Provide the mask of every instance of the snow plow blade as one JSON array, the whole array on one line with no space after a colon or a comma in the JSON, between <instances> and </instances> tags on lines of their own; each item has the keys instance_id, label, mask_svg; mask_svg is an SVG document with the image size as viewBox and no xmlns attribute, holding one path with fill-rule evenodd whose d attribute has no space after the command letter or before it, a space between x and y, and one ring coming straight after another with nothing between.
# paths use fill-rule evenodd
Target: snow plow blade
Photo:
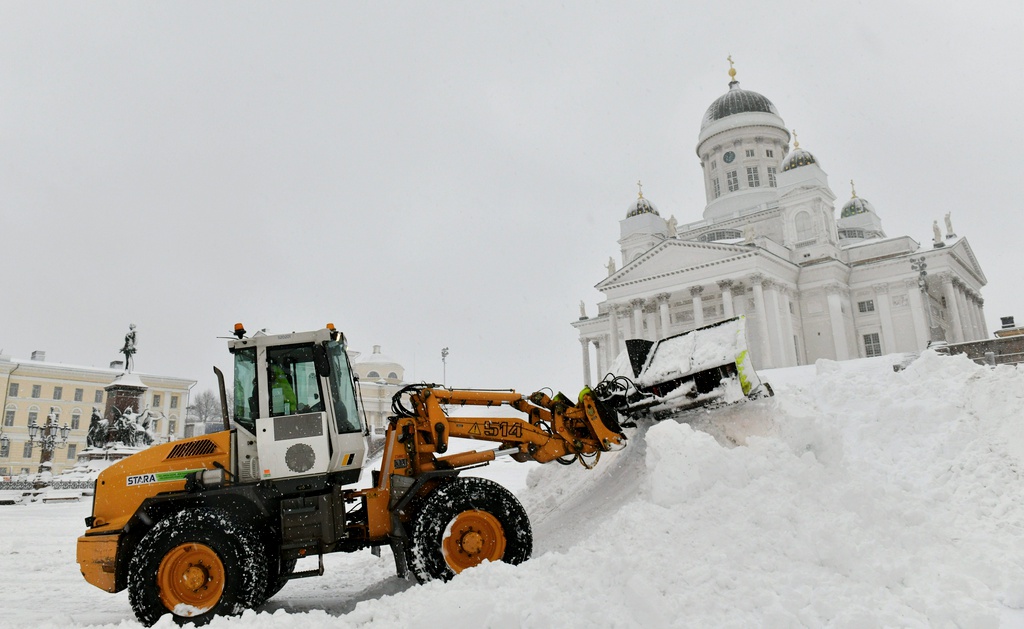
<instances>
[{"instance_id":1,"label":"snow plow blade","mask_svg":"<svg viewBox=\"0 0 1024 629\"><path fill-rule=\"evenodd\" d=\"M632 384L635 389L619 407L619 412L631 417L651 416L659 419L686 409L733 403L772 395L771 386L761 381L754 369L747 350L744 317L740 316L653 342L641 340L630 340L626 342L634 378Z\"/></svg>"}]
</instances>

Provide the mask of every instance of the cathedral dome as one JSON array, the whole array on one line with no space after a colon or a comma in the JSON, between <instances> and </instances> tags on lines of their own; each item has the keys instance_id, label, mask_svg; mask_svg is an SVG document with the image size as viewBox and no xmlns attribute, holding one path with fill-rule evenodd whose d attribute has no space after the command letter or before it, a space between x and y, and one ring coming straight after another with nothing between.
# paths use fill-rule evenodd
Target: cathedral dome
<instances>
[{"instance_id":1,"label":"cathedral dome","mask_svg":"<svg viewBox=\"0 0 1024 629\"><path fill-rule=\"evenodd\" d=\"M868 212L876 213L872 204L865 199L857 197L856 193L854 188L852 198L843 205L840 218L845 218ZM851 187L854 185L851 180Z\"/></svg>"},{"instance_id":2,"label":"cathedral dome","mask_svg":"<svg viewBox=\"0 0 1024 629\"><path fill-rule=\"evenodd\" d=\"M782 167L782 171L786 172L799 167L818 163L813 154L806 150L801 148L794 129L792 135L794 142L794 149L789 152L783 160Z\"/></svg>"},{"instance_id":3,"label":"cathedral dome","mask_svg":"<svg viewBox=\"0 0 1024 629\"><path fill-rule=\"evenodd\" d=\"M714 101L705 112L701 125L702 131L715 122L731 115L751 112L758 113L767 113L779 116L778 111L770 100L757 92L740 89L738 81L732 80L729 85L729 91Z\"/></svg>"},{"instance_id":4,"label":"cathedral dome","mask_svg":"<svg viewBox=\"0 0 1024 629\"><path fill-rule=\"evenodd\" d=\"M795 148L784 159L782 167L783 172L785 172L803 166L817 163L816 158L808 151L799 148Z\"/></svg>"},{"instance_id":5,"label":"cathedral dome","mask_svg":"<svg viewBox=\"0 0 1024 629\"><path fill-rule=\"evenodd\" d=\"M648 213L660 216L656 206L641 195L627 208L627 218Z\"/></svg>"},{"instance_id":6,"label":"cathedral dome","mask_svg":"<svg viewBox=\"0 0 1024 629\"><path fill-rule=\"evenodd\" d=\"M360 379L364 379L375 382L383 379L391 383L401 382L404 377L404 368L398 361L387 355L381 354L381 345L374 345L372 354L356 361L353 367Z\"/></svg>"}]
</instances>

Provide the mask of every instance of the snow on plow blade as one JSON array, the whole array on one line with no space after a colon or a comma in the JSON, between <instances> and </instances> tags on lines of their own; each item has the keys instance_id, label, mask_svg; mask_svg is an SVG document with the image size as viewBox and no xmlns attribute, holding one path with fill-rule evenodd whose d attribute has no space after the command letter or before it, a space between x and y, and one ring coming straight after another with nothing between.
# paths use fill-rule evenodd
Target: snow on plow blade
<instances>
[{"instance_id":1,"label":"snow on plow blade","mask_svg":"<svg viewBox=\"0 0 1024 629\"><path fill-rule=\"evenodd\" d=\"M740 316L653 342L638 339L626 341L636 389L643 396L634 400L622 411L628 415L652 415L657 418L682 410L703 406L725 404L772 395L770 386L760 380L753 367L746 347L745 318Z\"/></svg>"}]
</instances>

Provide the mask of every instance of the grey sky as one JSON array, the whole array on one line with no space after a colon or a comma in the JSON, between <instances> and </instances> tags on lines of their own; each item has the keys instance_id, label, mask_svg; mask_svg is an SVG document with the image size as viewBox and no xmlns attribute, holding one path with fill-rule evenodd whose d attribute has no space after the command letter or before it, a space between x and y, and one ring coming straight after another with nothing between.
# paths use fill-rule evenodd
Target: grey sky
<instances>
[{"instance_id":1,"label":"grey sky","mask_svg":"<svg viewBox=\"0 0 1024 629\"><path fill-rule=\"evenodd\" d=\"M572 326L582 298L592 315L609 255L618 259L618 224L642 179L645 196L682 223L700 220L705 196L695 148L702 113L728 86L726 55L732 54L742 87L765 94L827 172L839 206L849 197L849 180L873 203L889 236L907 234L929 247L932 222L950 211L956 232L968 238L990 281L983 293L989 329L1007 314L1024 321L1019 254L1024 222L1017 202L1024 138L1021 114L1024 9L1020 2L957 3L868 1L855 3L520 3L84 3L0 2L0 218L5 278L0 294L0 349L19 358L46 349L50 361L103 366L116 356L129 323L138 324L137 370L200 379L199 389L213 386L210 365L230 366L223 340L236 321L273 331L317 328L332 320L364 354L377 344L406 365L408 379L441 380L440 348L449 346L448 384L533 389L548 386L574 394L582 384L580 348Z\"/></svg>"}]
</instances>

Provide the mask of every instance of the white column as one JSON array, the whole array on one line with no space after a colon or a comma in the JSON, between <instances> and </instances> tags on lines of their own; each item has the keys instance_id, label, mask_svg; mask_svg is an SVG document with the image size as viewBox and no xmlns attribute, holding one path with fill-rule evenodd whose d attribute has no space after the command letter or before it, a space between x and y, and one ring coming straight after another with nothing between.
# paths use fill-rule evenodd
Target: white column
<instances>
[{"instance_id":1,"label":"white column","mask_svg":"<svg viewBox=\"0 0 1024 629\"><path fill-rule=\"evenodd\" d=\"M749 316L747 305L746 286L739 282L734 282L731 290L732 292L732 300L734 316L743 315Z\"/></svg>"},{"instance_id":2,"label":"white column","mask_svg":"<svg viewBox=\"0 0 1024 629\"><path fill-rule=\"evenodd\" d=\"M771 353L769 337L769 331L762 284L764 277L759 274L754 274L748 278L753 289L759 341L758 353L761 359L760 363L756 368L771 368L775 366L771 359Z\"/></svg>"},{"instance_id":3,"label":"white column","mask_svg":"<svg viewBox=\"0 0 1024 629\"><path fill-rule=\"evenodd\" d=\"M697 328L704 326L703 305L701 294L704 290L702 286L694 286L689 289L693 300L693 306L694 326Z\"/></svg>"},{"instance_id":4,"label":"white column","mask_svg":"<svg viewBox=\"0 0 1024 629\"><path fill-rule=\"evenodd\" d=\"M656 301L653 299L649 299L645 301L644 310L644 317L647 323L647 333L644 338L651 341L655 341L660 338L657 327L657 314Z\"/></svg>"},{"instance_id":5,"label":"white column","mask_svg":"<svg viewBox=\"0 0 1024 629\"><path fill-rule=\"evenodd\" d=\"M981 323L980 329L982 334L981 338L985 339L989 338L989 334L987 326L987 322L985 318L984 309L984 300L979 294L978 299L978 305L979 319Z\"/></svg>"},{"instance_id":6,"label":"white column","mask_svg":"<svg viewBox=\"0 0 1024 629\"><path fill-rule=\"evenodd\" d=\"M970 316L973 337L972 340L982 340L984 337L982 331L982 324L980 314L978 307L978 295L973 291L967 289L967 293L968 309Z\"/></svg>"},{"instance_id":7,"label":"white column","mask_svg":"<svg viewBox=\"0 0 1024 629\"><path fill-rule=\"evenodd\" d=\"M780 311L781 310L778 290L779 284L771 279L765 282L766 309L768 314L768 322L770 333L770 343L772 347L773 365L780 366L784 366L788 364L785 358L785 351L783 343L783 338Z\"/></svg>"},{"instance_id":8,"label":"white column","mask_svg":"<svg viewBox=\"0 0 1024 629\"><path fill-rule=\"evenodd\" d=\"M962 325L955 289L953 285L953 277L951 273L944 273L939 276L940 281L941 279L943 293L946 303L946 308L949 315L949 323L952 334L952 342L956 343L963 342L964 338L963 336Z\"/></svg>"},{"instance_id":9,"label":"white column","mask_svg":"<svg viewBox=\"0 0 1024 629\"><path fill-rule=\"evenodd\" d=\"M637 298L630 301L632 308L632 321L633 325L631 338L635 339L639 339L643 338L643 312L642 312L644 301L645 300Z\"/></svg>"},{"instance_id":10,"label":"white column","mask_svg":"<svg viewBox=\"0 0 1024 629\"><path fill-rule=\"evenodd\" d=\"M896 351L896 344L894 328L891 312L891 301L888 292L888 284L877 284L872 286L875 294L875 301L878 307L882 336L882 350L883 354L892 353Z\"/></svg>"},{"instance_id":11,"label":"white column","mask_svg":"<svg viewBox=\"0 0 1024 629\"><path fill-rule=\"evenodd\" d=\"M661 338L665 338L671 335L670 330L670 312L669 307L670 293L660 293L656 298L658 305L661 329Z\"/></svg>"},{"instance_id":12,"label":"white column","mask_svg":"<svg viewBox=\"0 0 1024 629\"><path fill-rule=\"evenodd\" d=\"M793 321L791 290L787 287L782 286L780 290L782 298L782 323L783 321L785 355L788 360L787 365L794 366L799 364L796 345L794 340L795 332Z\"/></svg>"},{"instance_id":13,"label":"white column","mask_svg":"<svg viewBox=\"0 0 1024 629\"><path fill-rule=\"evenodd\" d=\"M903 281L907 288L917 349L921 350L926 348L930 337L930 331L928 327L928 320L924 308L924 301L917 279L907 279Z\"/></svg>"},{"instance_id":14,"label":"white column","mask_svg":"<svg viewBox=\"0 0 1024 629\"><path fill-rule=\"evenodd\" d=\"M606 351L608 363L610 364L614 362L620 352L618 312L619 308L618 304L609 304L608 308L611 328L610 333L610 344Z\"/></svg>"},{"instance_id":15,"label":"white column","mask_svg":"<svg viewBox=\"0 0 1024 629\"><path fill-rule=\"evenodd\" d=\"M589 340L585 338L580 338L582 352L583 366L583 379L586 386L591 386L591 372L590 363Z\"/></svg>"},{"instance_id":16,"label":"white column","mask_svg":"<svg viewBox=\"0 0 1024 629\"><path fill-rule=\"evenodd\" d=\"M734 311L732 287L733 287L733 280L723 280L718 282L718 286L722 294L722 299L725 318L731 318L735 316Z\"/></svg>"},{"instance_id":17,"label":"white column","mask_svg":"<svg viewBox=\"0 0 1024 629\"><path fill-rule=\"evenodd\" d=\"M966 299L963 283L954 277L953 283L953 287L957 302L958 312L960 313L961 325L961 338L965 341L973 340L973 333L971 329L971 321Z\"/></svg>"},{"instance_id":18,"label":"white column","mask_svg":"<svg viewBox=\"0 0 1024 629\"><path fill-rule=\"evenodd\" d=\"M846 360L850 358L850 353L847 338L845 333L846 329L841 306L841 290L838 284L832 284L825 287L828 305L835 352L837 360Z\"/></svg>"},{"instance_id":19,"label":"white column","mask_svg":"<svg viewBox=\"0 0 1024 629\"><path fill-rule=\"evenodd\" d=\"M605 362L602 350L603 341L599 341L595 338L592 342L595 348L595 364L597 372L598 381L602 380L607 371L605 367Z\"/></svg>"}]
</instances>

